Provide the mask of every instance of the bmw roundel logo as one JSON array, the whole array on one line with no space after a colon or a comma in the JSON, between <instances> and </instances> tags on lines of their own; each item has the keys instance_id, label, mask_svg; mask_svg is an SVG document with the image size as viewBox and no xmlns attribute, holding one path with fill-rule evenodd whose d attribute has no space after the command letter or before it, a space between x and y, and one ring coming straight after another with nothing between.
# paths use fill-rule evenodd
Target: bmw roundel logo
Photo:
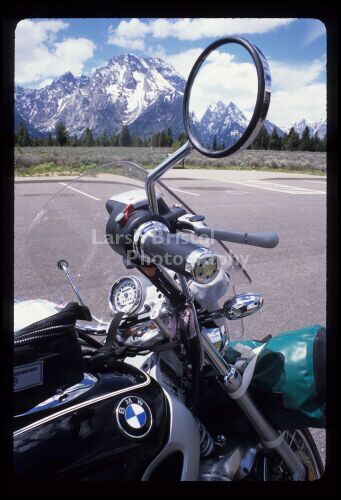
<instances>
[{"instance_id":1,"label":"bmw roundel logo","mask_svg":"<svg viewBox=\"0 0 341 500\"><path fill-rule=\"evenodd\" d=\"M145 437L150 432L152 425L152 414L150 408L144 400L136 396L130 396L121 400L116 407L116 418L118 426L121 432L130 437L137 439Z\"/></svg>"}]
</instances>

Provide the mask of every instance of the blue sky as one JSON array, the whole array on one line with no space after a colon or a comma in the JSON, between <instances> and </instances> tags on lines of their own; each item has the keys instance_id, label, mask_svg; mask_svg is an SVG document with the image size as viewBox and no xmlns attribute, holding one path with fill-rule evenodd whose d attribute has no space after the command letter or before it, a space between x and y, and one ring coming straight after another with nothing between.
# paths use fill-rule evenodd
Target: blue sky
<instances>
[{"instance_id":1,"label":"blue sky","mask_svg":"<svg viewBox=\"0 0 341 500\"><path fill-rule=\"evenodd\" d=\"M272 76L272 98L268 118L283 128L303 118L313 122L325 117L326 111L326 34L324 25L317 19L184 19L180 18L144 19L74 19L57 19L29 19L21 21L17 26L15 59L16 63L16 84L23 87L36 88L44 86L65 72L70 71L75 75L85 74L90 75L98 67L106 65L109 59L117 54L127 52L146 57L161 57L174 66L177 71L187 78L190 68L201 51L211 42L222 36L239 35L248 39L262 50L268 60Z\"/></svg>"}]
</instances>

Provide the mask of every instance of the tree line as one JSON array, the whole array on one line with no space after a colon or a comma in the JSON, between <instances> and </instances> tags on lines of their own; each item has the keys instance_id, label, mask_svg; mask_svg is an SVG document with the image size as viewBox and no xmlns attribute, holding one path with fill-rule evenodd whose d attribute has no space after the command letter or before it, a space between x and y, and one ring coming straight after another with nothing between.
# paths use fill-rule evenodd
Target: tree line
<instances>
[{"instance_id":1,"label":"tree line","mask_svg":"<svg viewBox=\"0 0 341 500\"><path fill-rule=\"evenodd\" d=\"M50 132L45 137L37 137L30 135L27 128L23 122L21 122L18 129L15 133L15 145L22 146L70 146L75 147L79 146L88 147L96 146L147 147L178 147L186 142L187 137L184 132L180 134L174 139L170 128L154 134L150 137L142 139L137 135L130 132L129 128L126 124L119 133L115 133L110 136L105 132L95 137L91 129L86 128L79 138L75 135L70 135L63 122L56 123L54 134ZM265 150L308 151L326 151L326 137L320 139L316 134L311 136L308 126L304 130L301 138L294 128L282 137L280 137L275 127L270 135L264 126L249 149ZM215 144L215 149L219 149L219 145Z\"/></svg>"},{"instance_id":2,"label":"tree line","mask_svg":"<svg viewBox=\"0 0 341 500\"><path fill-rule=\"evenodd\" d=\"M118 146L127 147L131 146L140 147L146 147L150 146L157 147L169 147L177 144L181 145L187 140L186 133L181 133L175 140L170 128L157 133L147 138L143 139L137 135L130 132L129 128L126 124L119 133L115 133L110 136L105 132L95 137L91 129L86 128L79 138L75 135L70 135L62 121L56 124L54 134L50 132L45 137L37 137L29 134L27 127L21 122L18 129L15 133L15 145L22 146L71 146L75 147L80 146L86 147L97 146Z\"/></svg>"},{"instance_id":3,"label":"tree line","mask_svg":"<svg viewBox=\"0 0 341 500\"><path fill-rule=\"evenodd\" d=\"M289 133L282 136L279 135L275 127L272 131L270 135L264 126L263 127L258 135L249 148L249 149L274 150L281 151L279 150L292 151L320 151L318 152L326 151L326 135L324 138L320 139L317 134L311 135L308 125L304 130L302 136L300 137L293 127L289 131Z\"/></svg>"}]
</instances>

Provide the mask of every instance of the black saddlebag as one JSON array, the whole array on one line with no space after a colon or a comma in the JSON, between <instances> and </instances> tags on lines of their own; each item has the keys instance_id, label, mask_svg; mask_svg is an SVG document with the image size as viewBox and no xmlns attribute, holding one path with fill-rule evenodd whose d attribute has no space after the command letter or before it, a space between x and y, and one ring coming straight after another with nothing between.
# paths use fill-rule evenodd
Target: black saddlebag
<instances>
[{"instance_id":1,"label":"black saddlebag","mask_svg":"<svg viewBox=\"0 0 341 500\"><path fill-rule=\"evenodd\" d=\"M14 413L19 414L23 413L50 397L54 396L58 390L62 390L82 380L83 376L83 366L81 348L75 328L76 319L90 320L91 316L89 310L76 303L69 303L60 312L40 321L34 323L14 333Z\"/></svg>"}]
</instances>

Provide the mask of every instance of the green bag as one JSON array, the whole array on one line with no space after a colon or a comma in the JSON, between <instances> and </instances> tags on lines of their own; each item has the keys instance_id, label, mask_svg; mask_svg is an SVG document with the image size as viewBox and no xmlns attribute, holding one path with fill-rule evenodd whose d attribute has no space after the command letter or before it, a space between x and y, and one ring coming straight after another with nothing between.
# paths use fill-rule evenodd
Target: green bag
<instances>
[{"instance_id":1,"label":"green bag","mask_svg":"<svg viewBox=\"0 0 341 500\"><path fill-rule=\"evenodd\" d=\"M284 332L272 337L265 342L265 346L259 354L249 388L255 394L258 401L276 426L281 429L287 429L303 427L312 427L325 428L325 371L326 349L326 329L320 325L313 325L297 330ZM230 363L241 362L241 355L236 348L239 344L253 348L258 347L263 343L258 341L246 340L230 341L224 353L224 358Z\"/></svg>"}]
</instances>

